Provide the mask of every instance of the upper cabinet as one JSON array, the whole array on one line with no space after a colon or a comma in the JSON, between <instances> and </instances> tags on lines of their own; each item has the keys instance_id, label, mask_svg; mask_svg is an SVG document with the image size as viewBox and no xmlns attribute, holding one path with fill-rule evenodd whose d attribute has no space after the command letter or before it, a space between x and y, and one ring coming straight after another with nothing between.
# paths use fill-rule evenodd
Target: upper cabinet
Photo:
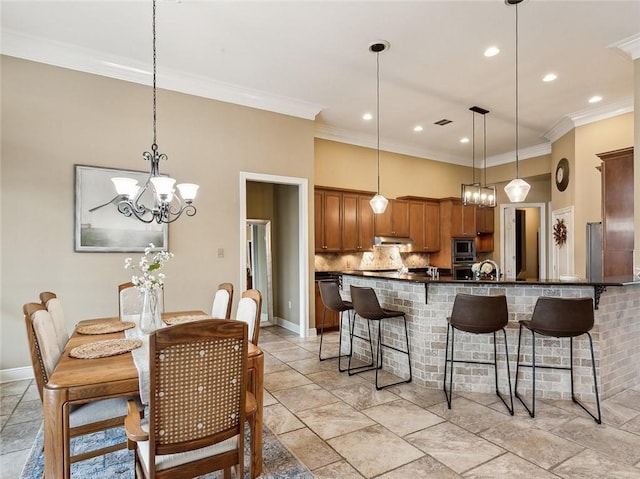
<instances>
[{"instance_id":1,"label":"upper cabinet","mask_svg":"<svg viewBox=\"0 0 640 479\"><path fill-rule=\"evenodd\" d=\"M476 210L475 206L464 206L460 200L449 200L451 211L451 227L450 237L475 237L477 232L476 225Z\"/></svg>"},{"instance_id":2,"label":"upper cabinet","mask_svg":"<svg viewBox=\"0 0 640 479\"><path fill-rule=\"evenodd\" d=\"M316 188L314 194L315 216L314 214L315 230L315 252L340 252L342 249L342 194L340 191L320 189Z\"/></svg>"},{"instance_id":3,"label":"upper cabinet","mask_svg":"<svg viewBox=\"0 0 640 479\"><path fill-rule=\"evenodd\" d=\"M409 236L413 241L412 251L419 252L432 252L440 250L440 209L438 201L412 200L409 203Z\"/></svg>"},{"instance_id":4,"label":"upper cabinet","mask_svg":"<svg viewBox=\"0 0 640 479\"><path fill-rule=\"evenodd\" d=\"M494 208L484 207L476 207L475 211L476 225L476 229L478 234L485 233L494 233Z\"/></svg>"},{"instance_id":5,"label":"upper cabinet","mask_svg":"<svg viewBox=\"0 0 640 479\"><path fill-rule=\"evenodd\" d=\"M372 195L355 193L343 192L342 197L343 215L342 238L342 245L343 251L368 251L373 248L374 226L374 214L369 203Z\"/></svg>"},{"instance_id":6,"label":"upper cabinet","mask_svg":"<svg viewBox=\"0 0 640 479\"><path fill-rule=\"evenodd\" d=\"M409 237L409 202L404 200L391 199L384 213L375 215L375 235L380 236Z\"/></svg>"}]
</instances>

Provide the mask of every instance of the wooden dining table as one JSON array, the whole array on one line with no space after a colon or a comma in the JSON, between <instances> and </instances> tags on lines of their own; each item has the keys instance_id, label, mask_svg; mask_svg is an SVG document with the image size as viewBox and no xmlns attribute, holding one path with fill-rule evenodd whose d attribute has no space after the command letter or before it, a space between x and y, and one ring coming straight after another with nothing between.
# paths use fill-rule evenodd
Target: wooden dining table
<instances>
[{"instance_id":1,"label":"wooden dining table","mask_svg":"<svg viewBox=\"0 0 640 479\"><path fill-rule=\"evenodd\" d=\"M94 335L81 334L76 331L78 327L106 321L119 321L120 317L112 317L81 321L70 338L60 359L43 392L45 469L44 474L45 479L70 479L70 443L68 418L70 406L104 399L139 395L139 382L138 371L134 363L131 352L97 359L79 359L71 357L69 353L72 349L83 344L108 339L125 338L122 332ZM251 427L250 449L251 453L250 473L253 479L262 473L263 384L264 366L264 353L249 341L248 348L248 375L249 381L247 388L256 397L257 411L249 419ZM204 311L183 311L179 312L163 313L163 319L182 316L207 316Z\"/></svg>"}]
</instances>

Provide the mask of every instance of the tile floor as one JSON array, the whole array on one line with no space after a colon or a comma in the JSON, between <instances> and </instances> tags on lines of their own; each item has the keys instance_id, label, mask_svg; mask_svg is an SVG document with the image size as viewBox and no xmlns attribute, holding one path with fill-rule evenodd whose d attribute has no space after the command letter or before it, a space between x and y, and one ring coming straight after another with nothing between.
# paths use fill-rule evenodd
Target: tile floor
<instances>
[{"instance_id":1,"label":"tile floor","mask_svg":"<svg viewBox=\"0 0 640 479\"><path fill-rule=\"evenodd\" d=\"M569 479L640 478L640 386L603 401L603 425L598 425L570 401L539 401L536 419L530 418L518 403L515 416L511 417L495 395L455 394L452 409L448 411L442 391L406 384L376 392L371 372L351 376L338 372L336 360L317 361L318 338L302 339L280 327L262 328L259 342L265 353L265 422L279 437L313 472L316 478L354 479L459 478L565 478ZM41 422L40 400L32 381L20 381L1 385L0 479L17 479ZM324 337L328 348L336 347L337 334Z\"/></svg>"}]
</instances>

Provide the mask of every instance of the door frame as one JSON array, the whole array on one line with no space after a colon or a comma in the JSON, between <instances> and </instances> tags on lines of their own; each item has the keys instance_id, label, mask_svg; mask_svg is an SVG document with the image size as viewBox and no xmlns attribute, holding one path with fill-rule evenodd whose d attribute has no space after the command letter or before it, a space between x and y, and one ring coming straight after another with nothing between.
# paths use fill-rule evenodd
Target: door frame
<instances>
[{"instance_id":1,"label":"door frame","mask_svg":"<svg viewBox=\"0 0 640 479\"><path fill-rule=\"evenodd\" d=\"M308 211L309 207L308 188L308 179L240 171L239 180L240 251L244 251L246 247L246 226L247 216L246 193L246 185L248 181L298 186L298 209L299 213L298 224L298 236L299 240L298 249L299 295L299 337L309 337L309 228ZM243 258L239 262L240 278L246 277L245 262Z\"/></svg>"},{"instance_id":2,"label":"door frame","mask_svg":"<svg viewBox=\"0 0 640 479\"><path fill-rule=\"evenodd\" d=\"M547 278L547 269L548 265L547 250L547 244L548 240L547 233L548 224L547 213L547 203L506 203L500 205L500 262L505 272L507 269L507 259L505 255L505 245L508 242L515 243L515 232L514 228L505 228L505 216L507 213L507 209L512 209L515 217L515 209L532 208L538 208L540 213L540 226L539 259L539 267L538 276L541 280ZM515 257L510 260L515 262Z\"/></svg>"}]
</instances>

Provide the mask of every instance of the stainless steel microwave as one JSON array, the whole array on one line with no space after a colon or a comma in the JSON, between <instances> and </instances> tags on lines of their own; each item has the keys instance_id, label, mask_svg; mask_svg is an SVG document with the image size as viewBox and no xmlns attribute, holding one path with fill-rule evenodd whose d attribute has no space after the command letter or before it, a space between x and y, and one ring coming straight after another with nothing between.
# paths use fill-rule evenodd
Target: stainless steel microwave
<instances>
[{"instance_id":1,"label":"stainless steel microwave","mask_svg":"<svg viewBox=\"0 0 640 479\"><path fill-rule=\"evenodd\" d=\"M476 259L475 239L471 238L452 238L452 258L453 262L465 262L475 261Z\"/></svg>"}]
</instances>

